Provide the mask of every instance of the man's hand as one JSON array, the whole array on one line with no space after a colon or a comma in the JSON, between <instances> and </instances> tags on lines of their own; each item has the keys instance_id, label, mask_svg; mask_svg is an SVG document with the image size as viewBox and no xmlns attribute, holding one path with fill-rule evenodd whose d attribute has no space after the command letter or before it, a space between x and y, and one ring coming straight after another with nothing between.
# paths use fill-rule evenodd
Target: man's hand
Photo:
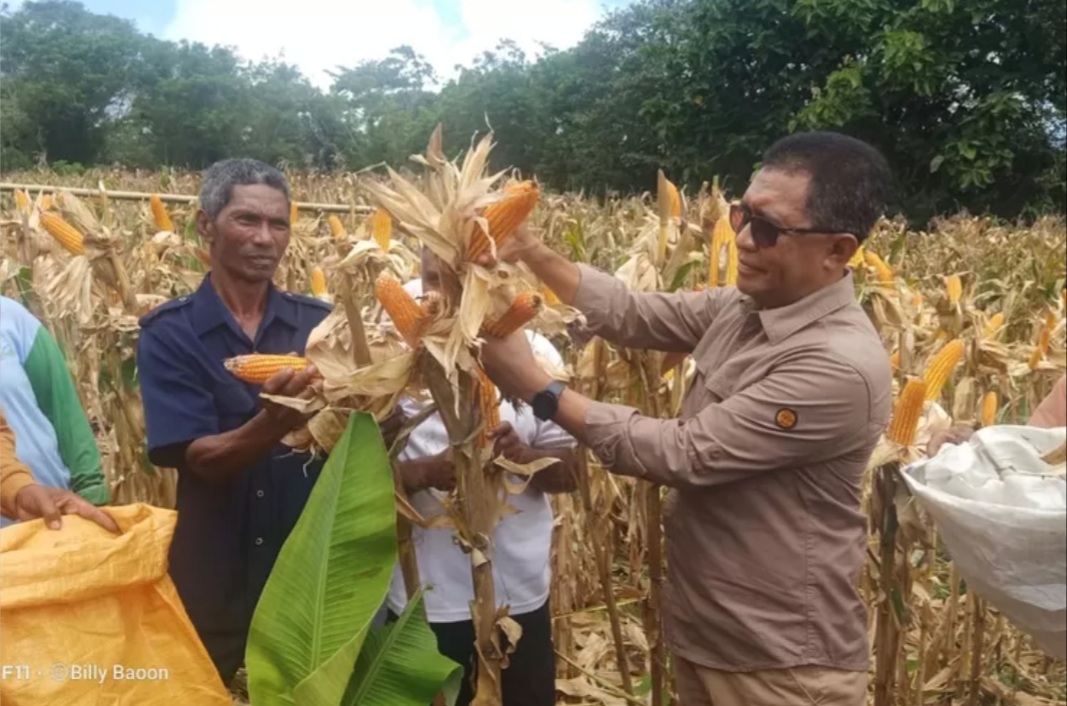
<instances>
[{"instance_id":1,"label":"man's hand","mask_svg":"<svg viewBox=\"0 0 1067 706\"><path fill-rule=\"evenodd\" d=\"M379 427L384 441L387 448L391 448L395 442L407 419L407 417L400 406L396 406L388 416L379 423Z\"/></svg>"},{"instance_id":2,"label":"man's hand","mask_svg":"<svg viewBox=\"0 0 1067 706\"><path fill-rule=\"evenodd\" d=\"M279 396L308 399L314 394L313 384L319 373L314 365L309 364L304 370L297 372L289 368L280 371L264 382L261 389L263 393ZM307 422L307 416L297 410L268 400L262 400L262 405L268 419L275 428L282 429L286 433L300 428Z\"/></svg>"},{"instance_id":3,"label":"man's hand","mask_svg":"<svg viewBox=\"0 0 1067 706\"><path fill-rule=\"evenodd\" d=\"M34 484L23 487L18 493L14 500L17 519L25 521L43 518L50 529L59 530L62 526L61 515L77 515L94 522L109 531L116 533L120 531L113 519L101 510L71 491Z\"/></svg>"},{"instance_id":4,"label":"man's hand","mask_svg":"<svg viewBox=\"0 0 1067 706\"><path fill-rule=\"evenodd\" d=\"M503 262L511 264L523 259L527 254L541 245L541 239L532 231L528 221L524 221L503 243L497 247L497 256L494 260L492 253L488 249L476 259L476 263L484 267L492 267L498 262Z\"/></svg>"},{"instance_id":5,"label":"man's hand","mask_svg":"<svg viewBox=\"0 0 1067 706\"><path fill-rule=\"evenodd\" d=\"M494 442L494 454L518 463L522 462L524 446L519 435L510 422L504 422L489 432L489 439Z\"/></svg>"},{"instance_id":6,"label":"man's hand","mask_svg":"<svg viewBox=\"0 0 1067 706\"><path fill-rule=\"evenodd\" d=\"M552 378L542 370L535 357L525 332L520 330L503 339L488 337L481 348L481 361L486 374L504 394L521 399L528 403L539 392L551 384Z\"/></svg>"},{"instance_id":7,"label":"man's hand","mask_svg":"<svg viewBox=\"0 0 1067 706\"><path fill-rule=\"evenodd\" d=\"M932 435L927 447L927 453L929 457L934 457L944 445L948 444L957 445L965 443L974 435L975 431L972 427L959 425L946 430L938 432Z\"/></svg>"},{"instance_id":8,"label":"man's hand","mask_svg":"<svg viewBox=\"0 0 1067 706\"><path fill-rule=\"evenodd\" d=\"M403 462L399 467L402 482L408 491L415 492L432 488L443 491L448 492L454 489L456 484L455 471L451 447L442 453L429 457Z\"/></svg>"}]
</instances>

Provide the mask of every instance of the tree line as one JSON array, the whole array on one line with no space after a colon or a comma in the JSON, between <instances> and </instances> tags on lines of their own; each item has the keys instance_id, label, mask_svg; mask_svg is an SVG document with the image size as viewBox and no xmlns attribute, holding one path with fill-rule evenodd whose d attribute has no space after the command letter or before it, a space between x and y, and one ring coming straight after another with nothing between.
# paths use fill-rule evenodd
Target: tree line
<instances>
[{"instance_id":1,"label":"tree line","mask_svg":"<svg viewBox=\"0 0 1067 706\"><path fill-rule=\"evenodd\" d=\"M887 154L897 179L893 208L919 220L964 209L1013 219L1066 211L1067 0L643 0L606 15L576 46L531 58L509 41L482 55L445 83L412 47L398 47L384 58L336 68L329 90L320 91L295 67L281 61L243 62L231 48L161 40L142 33L129 21L91 12L72 0L46 0L0 14L0 168L8 171L46 162L59 166L109 164L151 169L162 165L199 169L225 156L244 155L281 165L324 170L359 169L381 162L400 165L422 148L434 126L443 122L451 149L492 127L498 141L494 167L515 167L556 190L582 190L593 196L653 189L658 167L690 190L717 176L727 187L743 188L766 145L793 130L834 129L868 140Z\"/></svg>"}]
</instances>

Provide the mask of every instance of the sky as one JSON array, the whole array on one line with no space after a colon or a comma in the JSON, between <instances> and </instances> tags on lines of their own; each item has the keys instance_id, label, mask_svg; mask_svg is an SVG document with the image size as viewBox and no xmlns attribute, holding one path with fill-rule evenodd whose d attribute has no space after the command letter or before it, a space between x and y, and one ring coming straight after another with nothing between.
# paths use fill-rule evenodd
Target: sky
<instances>
[{"instance_id":1,"label":"sky","mask_svg":"<svg viewBox=\"0 0 1067 706\"><path fill-rule=\"evenodd\" d=\"M170 41L182 39L233 46L244 59L255 60L281 55L287 62L298 65L307 77L323 89L331 83L326 71L385 56L392 48L406 43L427 58L443 79L451 77L455 64L468 64L481 52L494 48L501 39L512 39L531 55L539 53L539 41L560 49L574 45L606 10L628 4L629 0L348 0L111 0L81 0L90 11L129 18L143 31Z\"/></svg>"}]
</instances>

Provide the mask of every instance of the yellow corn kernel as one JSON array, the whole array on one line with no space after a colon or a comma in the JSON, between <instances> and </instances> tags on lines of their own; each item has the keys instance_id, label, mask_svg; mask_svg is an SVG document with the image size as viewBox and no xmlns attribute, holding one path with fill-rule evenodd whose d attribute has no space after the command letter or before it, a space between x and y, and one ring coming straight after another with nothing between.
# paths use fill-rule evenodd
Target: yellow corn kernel
<instances>
[{"instance_id":1,"label":"yellow corn kernel","mask_svg":"<svg viewBox=\"0 0 1067 706\"><path fill-rule=\"evenodd\" d=\"M326 282L325 275L321 267L316 266L311 272L310 281L310 288L313 296L320 298L327 297L329 293Z\"/></svg>"},{"instance_id":2,"label":"yellow corn kernel","mask_svg":"<svg viewBox=\"0 0 1067 706\"><path fill-rule=\"evenodd\" d=\"M335 215L330 215L327 220L330 232L333 238L338 239L343 239L348 235L340 218Z\"/></svg>"},{"instance_id":3,"label":"yellow corn kernel","mask_svg":"<svg viewBox=\"0 0 1067 706\"><path fill-rule=\"evenodd\" d=\"M482 214L488 223L489 229L488 236L483 230L480 224L475 224L468 249L468 259L472 261L489 249L490 236L498 248L530 215L540 199L540 189L534 181L523 181L508 186L502 199L488 206Z\"/></svg>"},{"instance_id":4,"label":"yellow corn kernel","mask_svg":"<svg viewBox=\"0 0 1067 706\"><path fill-rule=\"evenodd\" d=\"M260 385L282 370L290 368L297 372L304 370L310 362L305 358L297 356L266 354L251 354L237 356L224 361L225 367L239 379L250 384Z\"/></svg>"},{"instance_id":5,"label":"yellow corn kernel","mask_svg":"<svg viewBox=\"0 0 1067 706\"><path fill-rule=\"evenodd\" d=\"M375 210L370 219L370 229L372 237L382 250L388 250L390 245L392 232L392 219L389 213L381 208Z\"/></svg>"},{"instance_id":6,"label":"yellow corn kernel","mask_svg":"<svg viewBox=\"0 0 1067 706\"><path fill-rule=\"evenodd\" d=\"M479 389L478 394L479 404L483 425L479 435L479 447L484 448L488 445L490 432L500 425L499 404L497 390L483 369L479 366L477 380Z\"/></svg>"},{"instance_id":7,"label":"yellow corn kernel","mask_svg":"<svg viewBox=\"0 0 1067 706\"><path fill-rule=\"evenodd\" d=\"M891 283L895 280L893 271L883 259L876 253L870 250L865 250L865 261L867 265L875 270L876 276L878 281L884 283Z\"/></svg>"},{"instance_id":8,"label":"yellow corn kernel","mask_svg":"<svg viewBox=\"0 0 1067 706\"><path fill-rule=\"evenodd\" d=\"M736 236L727 216L722 216L716 222L711 235L709 258L709 287L721 287L720 259L722 248L732 241L736 248Z\"/></svg>"},{"instance_id":9,"label":"yellow corn kernel","mask_svg":"<svg viewBox=\"0 0 1067 706\"><path fill-rule=\"evenodd\" d=\"M29 210L31 206L31 202L27 194L22 189L17 189L14 193L14 197L16 205L18 211L25 212Z\"/></svg>"},{"instance_id":10,"label":"yellow corn kernel","mask_svg":"<svg viewBox=\"0 0 1067 706\"><path fill-rule=\"evenodd\" d=\"M966 347L962 339L954 339L948 343L930 360L924 373L924 380L926 384L926 400L931 401L939 399L945 385L966 353Z\"/></svg>"},{"instance_id":11,"label":"yellow corn kernel","mask_svg":"<svg viewBox=\"0 0 1067 706\"><path fill-rule=\"evenodd\" d=\"M174 231L173 223L168 213L166 208L158 194L154 193L150 195L150 206L155 226L158 231Z\"/></svg>"},{"instance_id":12,"label":"yellow corn kernel","mask_svg":"<svg viewBox=\"0 0 1067 706\"><path fill-rule=\"evenodd\" d=\"M995 426L997 413L999 408L999 399L996 391L988 391L983 398L981 406L981 423L983 427Z\"/></svg>"},{"instance_id":13,"label":"yellow corn kernel","mask_svg":"<svg viewBox=\"0 0 1067 706\"><path fill-rule=\"evenodd\" d=\"M63 247L74 255L85 255L84 236L72 225L55 213L45 212L40 215L41 226Z\"/></svg>"},{"instance_id":14,"label":"yellow corn kernel","mask_svg":"<svg viewBox=\"0 0 1067 706\"><path fill-rule=\"evenodd\" d=\"M888 439L903 446L910 446L914 444L919 424L924 408L927 395L927 386L925 380L915 379L908 379L897 401L892 419L886 434Z\"/></svg>"},{"instance_id":15,"label":"yellow corn kernel","mask_svg":"<svg viewBox=\"0 0 1067 706\"><path fill-rule=\"evenodd\" d=\"M505 313L494 321L484 323L482 329L483 335L504 338L527 325L531 321L540 313L544 305L544 301L540 295L531 291L524 291L517 295Z\"/></svg>"},{"instance_id":16,"label":"yellow corn kernel","mask_svg":"<svg viewBox=\"0 0 1067 706\"><path fill-rule=\"evenodd\" d=\"M428 315L396 279L384 271L377 279L375 285L375 295L377 299L392 320L397 331L413 349L418 345L426 325L430 319Z\"/></svg>"},{"instance_id":17,"label":"yellow corn kernel","mask_svg":"<svg viewBox=\"0 0 1067 706\"><path fill-rule=\"evenodd\" d=\"M991 317L987 322L984 328L983 334L984 338L989 339L994 337L999 333L1005 322L1005 316L1002 312L998 312Z\"/></svg>"},{"instance_id":18,"label":"yellow corn kernel","mask_svg":"<svg viewBox=\"0 0 1067 706\"><path fill-rule=\"evenodd\" d=\"M958 274L954 274L946 278L946 290L949 301L951 305L955 306L959 304L962 298L962 281Z\"/></svg>"}]
</instances>

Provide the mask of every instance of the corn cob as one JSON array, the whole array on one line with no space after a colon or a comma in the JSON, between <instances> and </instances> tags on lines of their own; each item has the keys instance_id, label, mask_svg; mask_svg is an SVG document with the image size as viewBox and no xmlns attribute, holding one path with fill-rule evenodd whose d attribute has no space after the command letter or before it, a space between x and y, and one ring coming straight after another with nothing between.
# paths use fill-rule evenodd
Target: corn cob
<instances>
[{"instance_id":1,"label":"corn cob","mask_svg":"<svg viewBox=\"0 0 1067 706\"><path fill-rule=\"evenodd\" d=\"M899 370L901 362L901 354L898 349L891 354L890 359L890 364L894 372L900 371Z\"/></svg>"},{"instance_id":2,"label":"corn cob","mask_svg":"<svg viewBox=\"0 0 1067 706\"><path fill-rule=\"evenodd\" d=\"M52 194L45 194L40 197L40 208L44 211L53 209L54 204L54 198Z\"/></svg>"},{"instance_id":3,"label":"corn cob","mask_svg":"<svg viewBox=\"0 0 1067 706\"><path fill-rule=\"evenodd\" d=\"M22 189L17 189L14 193L14 197L17 209L21 212L24 212L29 210L31 206L31 202L27 194Z\"/></svg>"},{"instance_id":4,"label":"corn cob","mask_svg":"<svg viewBox=\"0 0 1067 706\"><path fill-rule=\"evenodd\" d=\"M489 231L488 236L479 224L475 224L468 249L468 260L474 260L488 250L490 236L498 248L527 219L539 201L541 191L534 181L523 181L506 187L504 197L486 208L483 215L488 223Z\"/></svg>"},{"instance_id":5,"label":"corn cob","mask_svg":"<svg viewBox=\"0 0 1067 706\"><path fill-rule=\"evenodd\" d=\"M1005 316L1002 312L998 312L989 319L984 328L983 334L986 339L992 338L997 335L1004 324Z\"/></svg>"},{"instance_id":6,"label":"corn cob","mask_svg":"<svg viewBox=\"0 0 1067 706\"><path fill-rule=\"evenodd\" d=\"M739 254L736 237L727 239L727 259L726 286L733 287L737 285L739 273Z\"/></svg>"},{"instance_id":7,"label":"corn cob","mask_svg":"<svg viewBox=\"0 0 1067 706\"><path fill-rule=\"evenodd\" d=\"M849 263L849 268L855 269L861 266L865 261L865 248L861 245L851 259Z\"/></svg>"},{"instance_id":8,"label":"corn cob","mask_svg":"<svg viewBox=\"0 0 1067 706\"><path fill-rule=\"evenodd\" d=\"M85 255L84 237L76 228L55 213L46 212L41 214L40 219L41 226L62 246L71 253L75 255Z\"/></svg>"},{"instance_id":9,"label":"corn cob","mask_svg":"<svg viewBox=\"0 0 1067 706\"><path fill-rule=\"evenodd\" d=\"M518 294L504 314L494 321L483 323L482 334L498 338L504 338L522 328L536 317L545 305L541 295L531 291L526 291Z\"/></svg>"},{"instance_id":10,"label":"corn cob","mask_svg":"<svg viewBox=\"0 0 1067 706\"><path fill-rule=\"evenodd\" d=\"M441 293L434 291L430 291L423 295L418 303L420 308L429 319L434 319L442 312L445 305L445 299Z\"/></svg>"},{"instance_id":11,"label":"corn cob","mask_svg":"<svg viewBox=\"0 0 1067 706\"><path fill-rule=\"evenodd\" d=\"M909 379L906 384L898 399L891 422L886 435L888 439L903 446L910 446L914 444L920 419L923 412L927 393L927 386L925 381L917 379Z\"/></svg>"},{"instance_id":12,"label":"corn cob","mask_svg":"<svg viewBox=\"0 0 1067 706\"><path fill-rule=\"evenodd\" d=\"M734 231L727 216L722 216L716 222L711 235L709 258L709 287L719 287L721 278L720 269L721 264L720 259L722 248L732 239L736 243Z\"/></svg>"},{"instance_id":13,"label":"corn cob","mask_svg":"<svg viewBox=\"0 0 1067 706\"><path fill-rule=\"evenodd\" d=\"M158 231L174 231L173 223L159 195L155 193L150 195L150 206L155 226Z\"/></svg>"},{"instance_id":14,"label":"corn cob","mask_svg":"<svg viewBox=\"0 0 1067 706\"><path fill-rule=\"evenodd\" d=\"M330 215L328 218L328 224L332 237L336 239L344 239L347 235L345 228L340 218L335 215Z\"/></svg>"},{"instance_id":15,"label":"corn cob","mask_svg":"<svg viewBox=\"0 0 1067 706\"><path fill-rule=\"evenodd\" d=\"M981 408L981 423L983 427L993 426L996 421L996 417L999 407L999 400L996 391L989 391L983 398Z\"/></svg>"},{"instance_id":16,"label":"corn cob","mask_svg":"<svg viewBox=\"0 0 1067 706\"><path fill-rule=\"evenodd\" d=\"M669 213L672 218L681 218L682 206L680 194L678 188L670 181L664 178L663 183L666 189L670 206Z\"/></svg>"},{"instance_id":17,"label":"corn cob","mask_svg":"<svg viewBox=\"0 0 1067 706\"><path fill-rule=\"evenodd\" d=\"M290 212L290 228L294 227L299 219L299 209L296 201L291 201Z\"/></svg>"},{"instance_id":18,"label":"corn cob","mask_svg":"<svg viewBox=\"0 0 1067 706\"><path fill-rule=\"evenodd\" d=\"M397 280L384 271L377 279L375 285L375 294L377 299L392 320L397 331L411 347L415 348L418 344L426 325L430 320L428 315L402 286Z\"/></svg>"},{"instance_id":19,"label":"corn cob","mask_svg":"<svg viewBox=\"0 0 1067 706\"><path fill-rule=\"evenodd\" d=\"M948 298L951 305L955 306L959 304L962 297L962 281L958 274L952 274L946 280L946 289Z\"/></svg>"},{"instance_id":20,"label":"corn cob","mask_svg":"<svg viewBox=\"0 0 1067 706\"><path fill-rule=\"evenodd\" d=\"M390 214L382 208L377 208L370 218L370 226L371 234L373 238L382 250L388 250L390 245L392 230L392 220Z\"/></svg>"},{"instance_id":21,"label":"corn cob","mask_svg":"<svg viewBox=\"0 0 1067 706\"><path fill-rule=\"evenodd\" d=\"M966 353L965 343L960 339L954 339L943 347L929 362L924 373L924 380L926 384L926 400L931 401L939 399L946 383Z\"/></svg>"},{"instance_id":22,"label":"corn cob","mask_svg":"<svg viewBox=\"0 0 1067 706\"><path fill-rule=\"evenodd\" d=\"M1046 322L1039 334L1038 343L1033 353L1029 362L1029 366L1032 370L1036 370L1045 358L1051 346L1051 341L1052 327Z\"/></svg>"},{"instance_id":23,"label":"corn cob","mask_svg":"<svg viewBox=\"0 0 1067 706\"><path fill-rule=\"evenodd\" d=\"M477 377L479 389L478 393L479 403L483 426L479 434L479 447L484 448L488 445L490 432L500 425L499 406L496 388L480 366Z\"/></svg>"},{"instance_id":24,"label":"corn cob","mask_svg":"<svg viewBox=\"0 0 1067 706\"><path fill-rule=\"evenodd\" d=\"M313 296L320 298L328 296L328 290L324 273L321 267L316 267L311 271L310 282L310 288Z\"/></svg>"},{"instance_id":25,"label":"corn cob","mask_svg":"<svg viewBox=\"0 0 1067 706\"><path fill-rule=\"evenodd\" d=\"M299 372L306 368L309 361L305 358L297 356L266 354L251 354L238 356L224 360L224 366L239 379L247 383L261 385L277 373L287 368L292 368L295 372Z\"/></svg>"},{"instance_id":26,"label":"corn cob","mask_svg":"<svg viewBox=\"0 0 1067 706\"><path fill-rule=\"evenodd\" d=\"M875 270L878 281L885 283L892 283L894 279L894 274L892 270L884 260L876 253L870 250L865 250L865 260L867 265Z\"/></svg>"}]
</instances>

